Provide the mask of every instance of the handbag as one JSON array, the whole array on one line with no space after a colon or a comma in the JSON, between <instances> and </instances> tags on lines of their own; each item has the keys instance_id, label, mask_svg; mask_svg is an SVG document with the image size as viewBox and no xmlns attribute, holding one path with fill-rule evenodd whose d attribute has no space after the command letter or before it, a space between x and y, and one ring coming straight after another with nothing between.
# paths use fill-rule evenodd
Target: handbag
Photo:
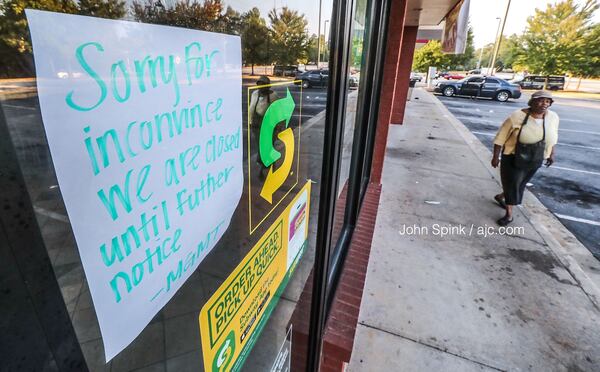
<instances>
[{"instance_id":1,"label":"handbag","mask_svg":"<svg viewBox=\"0 0 600 372\"><path fill-rule=\"evenodd\" d=\"M521 126L517 139L514 160L514 166L521 169L528 169L539 168L543 164L545 148L545 114L543 118L543 137L541 141L531 144L526 144L520 143L520 137L523 126L527 124L530 113L528 112Z\"/></svg>"}]
</instances>

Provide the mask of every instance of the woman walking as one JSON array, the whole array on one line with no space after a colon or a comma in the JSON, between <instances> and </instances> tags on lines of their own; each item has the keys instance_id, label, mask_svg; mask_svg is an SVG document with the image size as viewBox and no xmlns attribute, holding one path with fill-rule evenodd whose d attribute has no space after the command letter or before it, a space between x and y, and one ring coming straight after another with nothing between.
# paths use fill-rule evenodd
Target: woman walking
<instances>
[{"instance_id":1,"label":"woman walking","mask_svg":"<svg viewBox=\"0 0 600 372\"><path fill-rule=\"evenodd\" d=\"M559 116L554 112L547 109L554 103L551 93L546 91L538 91L533 93L528 103L528 108L515 111L506 119L498 131L494 140L494 149L491 164L495 169L500 163L500 170L503 193L497 195L493 198L505 209L505 215L496 222L501 226L505 226L513 221L513 206L521 204L524 191L526 185L546 159L546 167L554 164L554 148L558 139ZM502 156L500 161L500 152Z\"/></svg>"}]
</instances>

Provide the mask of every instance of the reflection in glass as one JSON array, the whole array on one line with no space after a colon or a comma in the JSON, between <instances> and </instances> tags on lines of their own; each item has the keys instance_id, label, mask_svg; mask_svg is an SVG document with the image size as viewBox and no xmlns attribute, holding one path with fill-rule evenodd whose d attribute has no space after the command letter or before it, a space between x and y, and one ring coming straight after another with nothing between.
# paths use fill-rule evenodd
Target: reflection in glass
<instances>
[{"instance_id":1,"label":"reflection in glass","mask_svg":"<svg viewBox=\"0 0 600 372\"><path fill-rule=\"evenodd\" d=\"M333 243L337 241L342 231L346 207L346 198L348 190L348 183L354 139L354 134L356 127L356 116L358 105L359 94L361 91L359 86L361 70L364 63L363 51L365 39L365 31L367 4L367 0L358 0L354 4L350 50L347 77L348 83L347 99L344 126L343 131L341 161L338 185L338 197L334 219ZM333 249L330 254L333 258L336 252ZM331 265L333 265L333 260L331 260Z\"/></svg>"},{"instance_id":2,"label":"reflection in glass","mask_svg":"<svg viewBox=\"0 0 600 372\"><path fill-rule=\"evenodd\" d=\"M26 181L48 252L80 345L91 371L126 371L144 368L172 371L197 371L203 368L200 334L198 327L198 315L202 306L234 269L306 180L314 181L311 203L308 247L284 293L243 368L249 371L269 370L286 338L286 334L292 324L292 354L303 356L307 331L298 320L308 318L310 303L302 293L307 287L306 282L313 265L318 205L318 186L321 170L324 124L327 97L328 71L326 62L317 67L320 43L320 61L329 61L325 27L319 36L319 25L329 28L333 0L323 0L320 20L317 1L290 0L258 3L245 0L226 1L214 0L201 1L153 0L128 1L110 0L51 0L35 3L22 0L4 0L0 4L0 100ZM274 94L268 103L285 98L288 90L296 105L289 125L298 141L298 156L293 166L293 179L298 181L296 187L251 235L249 229L249 194L259 195L262 174L251 167L257 165L257 150L243 152L246 164L244 193L228 230L216 247L168 304L160 311L134 342L107 364L104 360L103 346L94 308L48 148L39 108L30 38L23 6L38 7L42 10L165 25L241 36L243 64L241 94L244 137L255 130L260 117L248 124L252 87L256 87L261 75L268 75ZM300 74L314 72L315 82L305 86ZM58 71L58 78L69 78L81 73L75 70ZM353 75L358 77L360 66L353 56ZM282 121L275 132L275 136L286 126ZM251 141L256 141L256 134L250 134ZM275 147L281 146L274 137ZM361 56L358 49L352 53Z\"/></svg>"}]
</instances>

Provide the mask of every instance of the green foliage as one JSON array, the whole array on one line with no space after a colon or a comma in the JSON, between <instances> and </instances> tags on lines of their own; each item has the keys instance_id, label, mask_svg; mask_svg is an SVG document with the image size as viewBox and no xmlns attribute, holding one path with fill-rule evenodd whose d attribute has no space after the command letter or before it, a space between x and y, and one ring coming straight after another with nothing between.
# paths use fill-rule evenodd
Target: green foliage
<instances>
[{"instance_id":1,"label":"green foliage","mask_svg":"<svg viewBox=\"0 0 600 372\"><path fill-rule=\"evenodd\" d=\"M581 7L572 0L567 0L555 4L549 4L545 10L536 9L535 15L528 19L528 25L523 35L519 55L516 59L516 64L529 71L540 74L562 74L571 73L590 76L598 73L597 59L594 66L594 60L587 57L598 49L596 26L590 24L594 12L599 6L595 0L587 0ZM592 39L596 34L596 40Z\"/></svg>"},{"instance_id":2,"label":"green foliage","mask_svg":"<svg viewBox=\"0 0 600 372\"><path fill-rule=\"evenodd\" d=\"M316 64L317 60L318 48L320 47L320 52L321 56L320 57L320 61L329 61L329 50L327 46L325 36L320 34L320 46L319 46L317 42L317 38L316 34L312 34L309 39L308 50L307 52L308 56L308 63L312 63Z\"/></svg>"},{"instance_id":3,"label":"green foliage","mask_svg":"<svg viewBox=\"0 0 600 372\"><path fill-rule=\"evenodd\" d=\"M269 31L265 19L261 17L259 9L255 7L242 15L241 20L242 27L241 31L242 49L242 53L246 64L252 64L252 74L254 74L254 64L260 64L268 62L268 43Z\"/></svg>"},{"instance_id":4,"label":"green foliage","mask_svg":"<svg viewBox=\"0 0 600 372\"><path fill-rule=\"evenodd\" d=\"M241 15L230 7L224 8L224 3L220 0L207 0L202 3L188 0L176 2L175 6L167 8L163 5L161 1L148 0L144 2L133 1L133 14L135 19L142 22L149 23L161 24L208 31L239 35L241 30Z\"/></svg>"},{"instance_id":5,"label":"green foliage","mask_svg":"<svg viewBox=\"0 0 600 372\"><path fill-rule=\"evenodd\" d=\"M282 7L279 13L274 9L270 11L269 18L271 25L270 33L271 35L271 54L270 59L276 63L287 65L306 62L308 58L309 38L306 30L308 23L304 15L297 12L286 7Z\"/></svg>"},{"instance_id":6,"label":"green foliage","mask_svg":"<svg viewBox=\"0 0 600 372\"><path fill-rule=\"evenodd\" d=\"M350 58L351 58L350 62L350 66L351 66L357 69L360 69L362 61L364 40L363 34L359 32L360 33L354 33L352 40L351 51Z\"/></svg>"},{"instance_id":7,"label":"green foliage","mask_svg":"<svg viewBox=\"0 0 600 372\"><path fill-rule=\"evenodd\" d=\"M429 66L434 66L441 70L457 70L470 69L474 55L473 36L472 28L469 28L467 36L467 45L463 54L446 54L442 52L440 41L434 40L430 41L424 46L415 52L412 70L420 72L426 72Z\"/></svg>"},{"instance_id":8,"label":"green foliage","mask_svg":"<svg viewBox=\"0 0 600 372\"><path fill-rule=\"evenodd\" d=\"M521 40L520 36L514 34L506 38L502 38L495 66L499 71L503 69L512 69L514 64L521 52ZM481 68L487 68L491 62L494 49L494 43L491 43L484 46L481 61ZM480 48L475 51L471 64L476 67L482 48Z\"/></svg>"},{"instance_id":9,"label":"green foliage","mask_svg":"<svg viewBox=\"0 0 600 372\"><path fill-rule=\"evenodd\" d=\"M585 52L578 61L577 65L573 69L573 73L580 76L593 77L600 77L600 23L599 23L592 26L584 39L584 44L586 45Z\"/></svg>"},{"instance_id":10,"label":"green foliage","mask_svg":"<svg viewBox=\"0 0 600 372\"><path fill-rule=\"evenodd\" d=\"M575 56L573 65L569 71L572 75L583 77L600 77L600 24L595 24L587 29L582 38L581 43L584 47L579 50L577 55Z\"/></svg>"},{"instance_id":11,"label":"green foliage","mask_svg":"<svg viewBox=\"0 0 600 372\"><path fill-rule=\"evenodd\" d=\"M416 51L414 55L413 62L412 70L419 72L426 72L430 66L434 66L440 69L444 69L448 67L444 64L446 63L446 58L441 49L441 45L440 41L432 40Z\"/></svg>"},{"instance_id":12,"label":"green foliage","mask_svg":"<svg viewBox=\"0 0 600 372\"><path fill-rule=\"evenodd\" d=\"M93 16L97 17L113 19L118 19L124 17L126 13L125 1L117 0L79 0L79 13L83 15Z\"/></svg>"},{"instance_id":13,"label":"green foliage","mask_svg":"<svg viewBox=\"0 0 600 372\"><path fill-rule=\"evenodd\" d=\"M107 18L122 18L126 12L125 2L118 0L81 0L77 3L72 0L1 0L0 8L0 76L11 77L32 76L34 71L31 46L28 25L25 15L25 9L36 9L63 13L92 15Z\"/></svg>"}]
</instances>

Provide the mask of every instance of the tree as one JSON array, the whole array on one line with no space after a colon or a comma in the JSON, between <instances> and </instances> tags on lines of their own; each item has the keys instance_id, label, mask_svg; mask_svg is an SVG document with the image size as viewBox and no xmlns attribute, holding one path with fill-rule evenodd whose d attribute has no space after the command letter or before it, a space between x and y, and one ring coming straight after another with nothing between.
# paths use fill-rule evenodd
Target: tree
<instances>
[{"instance_id":1,"label":"tree","mask_svg":"<svg viewBox=\"0 0 600 372\"><path fill-rule=\"evenodd\" d=\"M520 36L514 34L506 38L503 37L496 61L495 68L499 71L504 68L513 68L513 65L521 53L521 41ZM481 60L481 67L488 67L491 60L495 45L493 42L484 46ZM482 48L479 48L474 54L472 61L472 65L477 65Z\"/></svg>"},{"instance_id":2,"label":"tree","mask_svg":"<svg viewBox=\"0 0 600 372\"><path fill-rule=\"evenodd\" d=\"M489 43L483 47L476 50L473 57L471 64L477 67L485 68L490 63L494 48L494 43ZM480 60L482 62L479 64ZM480 58L481 55L481 60Z\"/></svg>"},{"instance_id":3,"label":"tree","mask_svg":"<svg viewBox=\"0 0 600 372\"><path fill-rule=\"evenodd\" d=\"M34 72L31 43L27 20L25 16L24 9L36 9L63 13L91 15L108 18L122 18L125 14L126 10L124 1L116 0L82 0L78 2L71 0L1 0L0 5L0 76L12 77L23 76L32 76Z\"/></svg>"},{"instance_id":4,"label":"tree","mask_svg":"<svg viewBox=\"0 0 600 372\"><path fill-rule=\"evenodd\" d=\"M213 31L223 33L234 35L240 35L243 26L242 19L240 13L236 11L230 6L228 6L223 14L220 13L217 18L214 24Z\"/></svg>"},{"instance_id":5,"label":"tree","mask_svg":"<svg viewBox=\"0 0 600 372\"><path fill-rule=\"evenodd\" d=\"M83 15L93 16L97 17L113 19L118 19L124 17L126 13L125 1L117 0L79 0L79 13Z\"/></svg>"},{"instance_id":6,"label":"tree","mask_svg":"<svg viewBox=\"0 0 600 372\"><path fill-rule=\"evenodd\" d=\"M434 66L440 69L446 70L453 69L467 69L472 65L472 61L474 57L473 34L472 29L469 27L467 37L467 43L464 54L446 54L442 52L440 41L435 40L431 40L424 46L415 52L413 60L413 71L426 72L429 66Z\"/></svg>"},{"instance_id":7,"label":"tree","mask_svg":"<svg viewBox=\"0 0 600 372\"><path fill-rule=\"evenodd\" d=\"M312 63L316 64L318 59L318 52L319 52L318 48L319 46L317 42L317 34L312 34L309 39L308 46L308 50L307 55L308 63ZM320 40L321 55L320 61L329 61L329 52L326 41L325 36L321 33Z\"/></svg>"},{"instance_id":8,"label":"tree","mask_svg":"<svg viewBox=\"0 0 600 372\"><path fill-rule=\"evenodd\" d=\"M469 69L473 63L475 48L473 45L473 30L469 27L467 34L467 45L463 54L447 54L442 51L442 44L437 40L431 40L420 49L416 51L413 60L413 71L426 72L430 65L443 70L455 70L453 69L464 70Z\"/></svg>"},{"instance_id":9,"label":"tree","mask_svg":"<svg viewBox=\"0 0 600 372\"><path fill-rule=\"evenodd\" d=\"M350 61L350 66L356 69L360 69L362 62L363 53L364 39L362 33L353 33L351 48Z\"/></svg>"},{"instance_id":10,"label":"tree","mask_svg":"<svg viewBox=\"0 0 600 372\"><path fill-rule=\"evenodd\" d=\"M549 4L545 10L536 9L535 15L530 17L527 21L528 25L522 37L521 49L516 63L532 72L540 74L561 74L570 73L582 74L595 68L585 66L590 63L587 58L589 53L594 52L590 48L598 44L591 39L596 29L591 23L594 11L598 9L599 5L595 0L588 0L581 6L575 4L573 0L566 0L555 4Z\"/></svg>"},{"instance_id":11,"label":"tree","mask_svg":"<svg viewBox=\"0 0 600 372\"><path fill-rule=\"evenodd\" d=\"M579 54L576 62L571 71L575 76L584 77L596 77L600 76L600 24L594 24L588 31L584 37L583 44L585 47L581 55Z\"/></svg>"},{"instance_id":12,"label":"tree","mask_svg":"<svg viewBox=\"0 0 600 372\"><path fill-rule=\"evenodd\" d=\"M510 68L514 70L514 65L517 60L521 54L521 49L522 41L520 35L514 34L503 40L503 42L501 45L499 55L500 60L502 61L505 67Z\"/></svg>"},{"instance_id":13,"label":"tree","mask_svg":"<svg viewBox=\"0 0 600 372\"><path fill-rule=\"evenodd\" d=\"M144 2L133 1L133 15L136 20L147 23L154 23L208 31L218 32L239 35L241 27L241 18L238 12L234 11L230 6L226 10L221 0L206 0L202 3L188 0L182 1L177 1L173 7L166 7L158 0L147 0Z\"/></svg>"},{"instance_id":14,"label":"tree","mask_svg":"<svg viewBox=\"0 0 600 372\"><path fill-rule=\"evenodd\" d=\"M254 65L257 64L266 63L268 56L268 43L269 31L265 19L261 17L259 9L255 7L254 8L243 14L241 18L243 27L241 32L242 48L242 55L244 56L246 64L251 64L252 68L252 75L254 75Z\"/></svg>"},{"instance_id":15,"label":"tree","mask_svg":"<svg viewBox=\"0 0 600 372\"><path fill-rule=\"evenodd\" d=\"M276 63L283 64L296 64L300 62L306 62L308 56L309 38L306 29L308 23L304 15L297 12L286 7L282 7L279 13L274 9L270 11L269 18L271 25L271 42L272 58Z\"/></svg>"},{"instance_id":16,"label":"tree","mask_svg":"<svg viewBox=\"0 0 600 372\"><path fill-rule=\"evenodd\" d=\"M430 66L434 66L440 69L444 69L448 67L446 64L446 58L442 50L440 41L436 40L430 40L429 42L415 52L413 60L413 65L412 70L420 72L426 72Z\"/></svg>"}]
</instances>

